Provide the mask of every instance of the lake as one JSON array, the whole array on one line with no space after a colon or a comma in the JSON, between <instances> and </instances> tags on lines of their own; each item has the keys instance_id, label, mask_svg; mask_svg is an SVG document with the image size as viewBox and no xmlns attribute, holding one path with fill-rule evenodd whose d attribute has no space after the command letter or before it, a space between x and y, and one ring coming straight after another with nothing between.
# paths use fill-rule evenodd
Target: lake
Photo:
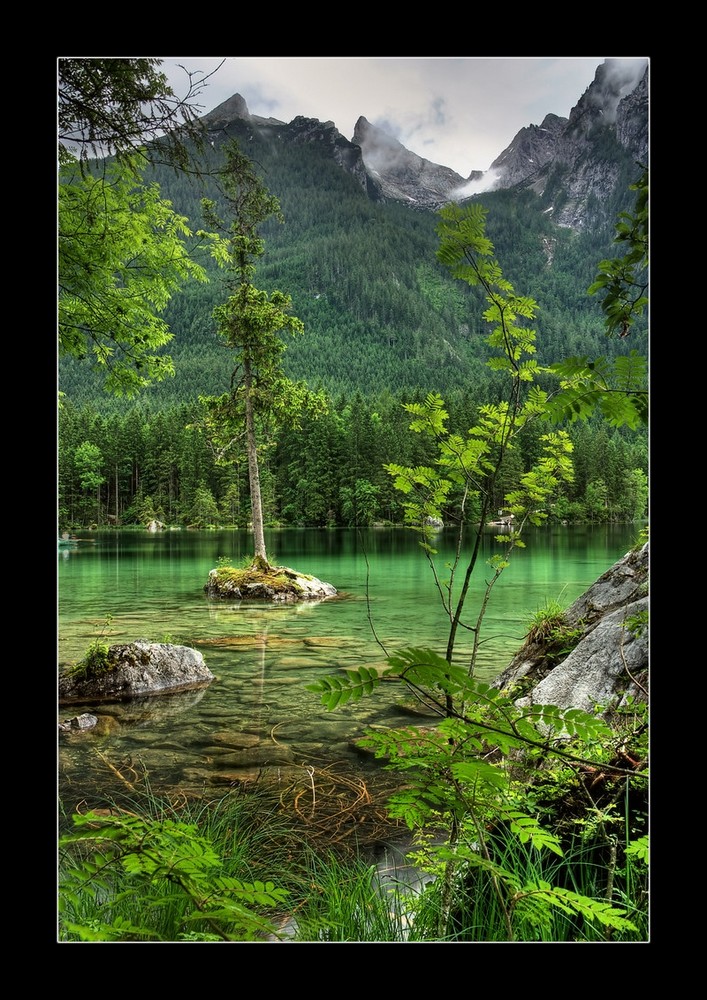
<instances>
[{"instance_id":1,"label":"lake","mask_svg":"<svg viewBox=\"0 0 707 1000\"><path fill-rule=\"evenodd\" d=\"M361 774L381 766L361 756L351 743L367 726L411 724L410 710L398 685L382 685L375 694L329 713L307 685L324 675L359 666L384 666L386 656L403 647L424 646L444 655L448 625L434 580L415 533L404 528L346 529L287 529L266 532L269 560L315 576L337 587L337 598L294 605L212 601L203 593L209 572L223 558L239 566L252 551L251 534L235 530L146 532L113 530L80 533L77 545L58 552L58 658L61 669L80 659L91 642L123 643L140 639L193 646L201 651L216 680L205 690L111 704L59 707L60 721L88 711L100 718L95 730L62 734L58 747L59 795L68 810L149 788L156 795L191 797L269 782L271 787L315 789L315 776ZM537 528L523 534L528 547L517 550L493 591L483 629L477 677L489 680L501 673L522 643L531 615L551 600L568 606L635 544L641 524ZM494 540L497 528L484 534L484 557L466 605L471 624L490 569L484 561L501 548ZM436 537L438 575L443 580L454 553L455 533L443 529ZM471 645L467 632L456 649L460 663Z\"/></svg>"}]
</instances>

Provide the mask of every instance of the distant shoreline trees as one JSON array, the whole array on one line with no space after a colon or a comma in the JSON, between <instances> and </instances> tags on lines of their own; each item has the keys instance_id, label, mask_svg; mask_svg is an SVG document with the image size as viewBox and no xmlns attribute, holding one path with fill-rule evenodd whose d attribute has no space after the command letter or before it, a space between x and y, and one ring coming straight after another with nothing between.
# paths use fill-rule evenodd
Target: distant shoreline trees
<instances>
[{"instance_id":1,"label":"distant shoreline trees","mask_svg":"<svg viewBox=\"0 0 707 1000\"><path fill-rule=\"evenodd\" d=\"M192 426L204 418L197 404L156 412L139 402L125 414L100 415L90 405L78 408L66 400L59 414L59 517L62 530L97 527L144 525L155 516L166 524L203 527L217 525L246 529L251 520L247 467L243 450L236 449L235 462L219 465L208 439ZM409 397L387 393L369 398L359 395L328 399L326 412L297 429L281 428L275 443L261 454L261 484L264 526L284 525L318 527L381 523L404 523L400 499L382 465L395 459L407 465L428 464L430 457L427 443L408 434L409 417L402 405ZM564 486L549 513L550 523L604 523L639 520L646 516L648 491L647 432L611 428L598 418L570 425L569 432L574 448L575 482ZM92 494L88 510L77 451L86 441L97 447L102 459L94 471L104 480ZM447 399L450 429L465 432L468 406L464 398L452 396ZM527 457L520 447L518 463L530 461L535 446L529 438Z\"/></svg>"}]
</instances>

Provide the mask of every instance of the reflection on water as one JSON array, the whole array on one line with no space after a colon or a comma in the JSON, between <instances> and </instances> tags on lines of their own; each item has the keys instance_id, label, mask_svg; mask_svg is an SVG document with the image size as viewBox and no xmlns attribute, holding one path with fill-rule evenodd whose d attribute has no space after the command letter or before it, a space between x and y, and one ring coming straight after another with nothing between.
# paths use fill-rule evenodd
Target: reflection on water
<instances>
[{"instance_id":1,"label":"reflection on water","mask_svg":"<svg viewBox=\"0 0 707 1000\"><path fill-rule=\"evenodd\" d=\"M208 573L224 556L237 565L250 550L250 536L241 532L105 532L92 534L92 543L58 553L59 608L58 653L60 665L75 663L98 636L111 644L138 640L175 642L199 648L216 680L198 692L102 705L74 705L58 712L61 720L89 710L100 719L95 730L62 734L59 747L60 791L68 807L106 795L118 796L148 783L154 793L195 794L257 780L288 788L311 781L311 770L343 765L365 771L379 766L358 755L350 742L370 725L406 725L415 720L396 685L381 685L375 695L328 713L307 686L320 676L354 667L385 665L385 655L407 646L428 646L444 654L448 623L434 579L413 533L403 529L335 530L289 529L268 534L270 558L333 584L340 593L336 599L290 605L214 602L203 594ZM529 616L550 598L568 606L635 543L638 526L626 525L589 529L548 528L527 537L528 548L518 551L494 590L483 628L479 676L488 680L502 671L522 642ZM453 557L454 536L440 531L436 561L442 588ZM472 587L467 606L472 624L488 571ZM472 632L466 631L457 646L460 664L469 659ZM485 539L484 559L496 552L492 531Z\"/></svg>"}]
</instances>

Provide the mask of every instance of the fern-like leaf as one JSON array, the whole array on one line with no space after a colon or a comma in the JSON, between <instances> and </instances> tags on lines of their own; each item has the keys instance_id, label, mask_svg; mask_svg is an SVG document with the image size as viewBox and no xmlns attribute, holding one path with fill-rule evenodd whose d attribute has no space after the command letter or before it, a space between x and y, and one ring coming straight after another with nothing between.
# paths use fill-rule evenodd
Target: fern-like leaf
<instances>
[{"instance_id":1,"label":"fern-like leaf","mask_svg":"<svg viewBox=\"0 0 707 1000\"><path fill-rule=\"evenodd\" d=\"M362 667L348 671L344 676L332 675L318 679L315 683L305 686L307 690L321 694L321 703L330 711L346 703L350 700L358 701L366 694L370 694L380 682L381 677L374 668Z\"/></svg>"},{"instance_id":2,"label":"fern-like leaf","mask_svg":"<svg viewBox=\"0 0 707 1000\"><path fill-rule=\"evenodd\" d=\"M619 930L637 931L636 925L625 916L625 910L613 906L607 902L590 898L564 888L541 885L537 887L527 887L532 891L541 891L550 903L567 913L575 913L592 922L597 922L604 926Z\"/></svg>"},{"instance_id":3,"label":"fern-like leaf","mask_svg":"<svg viewBox=\"0 0 707 1000\"><path fill-rule=\"evenodd\" d=\"M538 852L546 848L562 858L564 855L558 838L540 825L537 820L520 811L509 809L500 809L500 816L508 822L513 833L517 835L521 843L530 843Z\"/></svg>"},{"instance_id":4,"label":"fern-like leaf","mask_svg":"<svg viewBox=\"0 0 707 1000\"><path fill-rule=\"evenodd\" d=\"M626 856L636 858L649 866L649 840L648 836L643 836L629 843L626 849Z\"/></svg>"}]
</instances>

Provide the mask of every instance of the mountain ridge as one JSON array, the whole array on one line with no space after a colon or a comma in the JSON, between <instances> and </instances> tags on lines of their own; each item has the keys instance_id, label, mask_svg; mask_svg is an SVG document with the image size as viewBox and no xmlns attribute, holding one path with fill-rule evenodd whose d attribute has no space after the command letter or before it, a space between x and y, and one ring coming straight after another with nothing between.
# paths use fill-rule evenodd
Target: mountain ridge
<instances>
[{"instance_id":1,"label":"mountain ridge","mask_svg":"<svg viewBox=\"0 0 707 1000\"><path fill-rule=\"evenodd\" d=\"M547 211L557 224L577 231L596 222L597 209L593 202L603 203L623 180L620 163L608 163L605 148L613 144L613 159L647 163L649 134L648 95L648 63L638 79L635 70L614 59L606 59L597 69L595 77L566 118L548 113L539 126L531 124L520 130L506 149L493 161L488 171L471 171L466 179L450 168L420 157L362 116L357 120L351 140L338 131L334 122L298 116L289 123L252 115L243 97L237 93L201 118L211 142L237 119L248 122L251 127L280 140L296 142L317 142L328 148L339 166L353 175L373 201L395 201L416 208L435 211L450 201L463 202L484 191L529 187L542 198L549 190L553 195Z\"/></svg>"}]
</instances>

